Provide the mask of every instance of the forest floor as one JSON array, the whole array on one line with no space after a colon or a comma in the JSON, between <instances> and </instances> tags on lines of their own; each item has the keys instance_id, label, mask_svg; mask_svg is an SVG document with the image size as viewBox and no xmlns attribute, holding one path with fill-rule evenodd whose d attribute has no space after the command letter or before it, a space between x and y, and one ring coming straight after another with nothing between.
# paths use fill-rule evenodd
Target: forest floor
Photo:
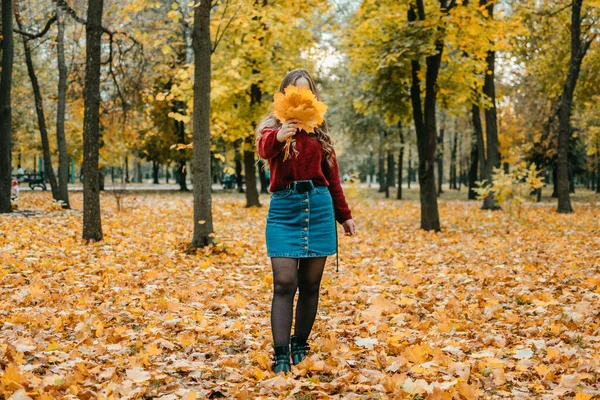
<instances>
[{"instance_id":1,"label":"forest floor","mask_svg":"<svg viewBox=\"0 0 600 400\"><path fill-rule=\"evenodd\" d=\"M114 190L117 192L136 192L140 191L155 192L161 192L166 191L175 192L179 192L179 185L174 183L168 183L162 182L158 184L153 184L151 180L146 180L141 183L121 183L117 181L113 183L108 181L105 185L105 190L109 193ZM595 202L600 204L600 194L582 187L578 186L575 192L571 196L572 201L577 202ZM385 198L385 192L379 192L379 184L358 183L354 186L359 190L361 198ZM444 184L442 193L439 197L440 200L463 200L467 201L468 191L467 187L461 186L460 190L450 189L448 185ZM419 200L419 185L416 183L411 183L410 189L407 184L403 183L402 195L404 200ZM222 184L217 183L212 185L213 193L219 195L225 195L238 194L237 189L224 189ZM541 203L556 203L556 198L552 198L552 186L546 186L542 191L542 198ZM79 183L69 184L69 190L75 192L83 190L83 185ZM397 185L389 188L389 199L396 199L398 190ZM25 182L20 185L20 190L24 192L31 191ZM190 190L194 187L189 181L187 185ZM349 183L343 183L344 187L350 185ZM37 187L34 191L41 191Z\"/></svg>"},{"instance_id":2,"label":"forest floor","mask_svg":"<svg viewBox=\"0 0 600 400\"><path fill-rule=\"evenodd\" d=\"M91 244L82 242L82 193L71 193L73 210L64 211L51 201L50 192L22 192L19 213L0 216L0 398L164 399L225 398L252 399L288 398L501 399L600 399L600 198L580 189L574 198L574 214L558 214L545 192L544 205L524 207L520 213L480 211L480 202L464 202L465 190L453 200L454 191L442 194L439 204L442 231L438 233L419 230L420 212L415 189L405 191L408 201L387 200L377 190L348 186L344 189L359 231L353 238L339 234L339 272L335 272L335 257L329 257L322 282L318 315L310 339L312 354L287 377L271 373L270 305L272 293L272 274L263 236L269 196L261 195L263 207L246 209L243 194L224 191L213 196L215 245L188 255L184 250L191 239L192 197L190 193L126 193L118 210L114 194L102 193L104 241Z\"/></svg>"}]
</instances>

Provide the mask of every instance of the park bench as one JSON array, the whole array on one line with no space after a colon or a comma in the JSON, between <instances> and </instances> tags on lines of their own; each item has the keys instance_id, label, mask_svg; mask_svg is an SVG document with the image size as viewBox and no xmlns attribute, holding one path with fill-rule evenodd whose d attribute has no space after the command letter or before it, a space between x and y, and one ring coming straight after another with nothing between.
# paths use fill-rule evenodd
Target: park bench
<instances>
[{"instance_id":1,"label":"park bench","mask_svg":"<svg viewBox=\"0 0 600 400\"><path fill-rule=\"evenodd\" d=\"M33 190L38 187L45 191L47 189L46 185L44 181L44 172L36 173L15 174L12 176L20 182L27 182L31 190Z\"/></svg>"}]
</instances>

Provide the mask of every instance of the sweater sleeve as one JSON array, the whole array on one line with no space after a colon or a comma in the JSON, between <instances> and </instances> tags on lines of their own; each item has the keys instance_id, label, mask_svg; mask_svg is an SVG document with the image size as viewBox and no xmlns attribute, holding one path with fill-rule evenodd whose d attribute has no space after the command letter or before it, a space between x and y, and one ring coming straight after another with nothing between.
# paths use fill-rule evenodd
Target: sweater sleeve
<instances>
[{"instance_id":1,"label":"sweater sleeve","mask_svg":"<svg viewBox=\"0 0 600 400\"><path fill-rule=\"evenodd\" d=\"M267 160L273 158L278 155L280 151L284 148L286 142L280 142L277 138L277 134L279 130L277 127L268 127L263 129L262 134L258 141L257 148L258 153L260 157Z\"/></svg>"},{"instance_id":2,"label":"sweater sleeve","mask_svg":"<svg viewBox=\"0 0 600 400\"><path fill-rule=\"evenodd\" d=\"M351 211L346 201L341 184L339 176L339 169L335 150L333 150L333 166L329 166L326 160L323 161L323 172L329 184L329 188L333 201L335 214L335 218L340 224L352 218Z\"/></svg>"}]
</instances>

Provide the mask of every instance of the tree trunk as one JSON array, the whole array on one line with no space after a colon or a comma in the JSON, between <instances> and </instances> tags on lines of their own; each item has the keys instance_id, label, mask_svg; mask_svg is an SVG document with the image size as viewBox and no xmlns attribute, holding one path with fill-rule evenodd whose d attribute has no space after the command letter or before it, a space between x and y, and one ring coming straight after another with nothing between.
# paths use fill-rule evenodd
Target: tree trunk
<instances>
[{"instance_id":1,"label":"tree trunk","mask_svg":"<svg viewBox=\"0 0 600 400\"><path fill-rule=\"evenodd\" d=\"M98 166L99 154L99 118L100 94L101 52L101 46L103 6L103 0L88 0L88 11L86 27L86 67L84 97L84 159L83 163L84 173L84 186L83 239L97 241L102 240L103 236L101 223L99 170Z\"/></svg>"},{"instance_id":2,"label":"tree trunk","mask_svg":"<svg viewBox=\"0 0 600 400\"><path fill-rule=\"evenodd\" d=\"M439 130L439 135L437 139L438 141L438 148L436 160L437 160L438 174L438 190L437 192L438 196L443 193L442 185L443 183L443 173L444 151L444 135L445 131L443 128Z\"/></svg>"},{"instance_id":3,"label":"tree trunk","mask_svg":"<svg viewBox=\"0 0 600 400\"><path fill-rule=\"evenodd\" d=\"M380 142L378 154L378 172L379 188L378 192L381 193L386 192L387 188L386 189L385 168L385 163L384 152L383 147L382 140L380 137Z\"/></svg>"},{"instance_id":4,"label":"tree trunk","mask_svg":"<svg viewBox=\"0 0 600 400\"><path fill-rule=\"evenodd\" d=\"M450 189L458 189L457 182L457 174L458 170L457 165L457 159L458 137L458 131L459 130L455 129L453 142L453 146L451 152L450 178Z\"/></svg>"},{"instance_id":5,"label":"tree trunk","mask_svg":"<svg viewBox=\"0 0 600 400\"><path fill-rule=\"evenodd\" d=\"M186 166L187 160L184 152L178 152L175 158L176 166L174 174L174 181L181 186L179 190L185 192L189 191L187 184L187 170ZM178 136L178 140L180 144L187 144L186 139L185 128L185 124L181 121L173 120L175 125L175 130ZM186 106L184 102L179 101L175 101L171 110L174 112L179 112L178 110L184 109Z\"/></svg>"},{"instance_id":6,"label":"tree trunk","mask_svg":"<svg viewBox=\"0 0 600 400\"><path fill-rule=\"evenodd\" d=\"M535 192L536 198L536 202L541 202L542 198L542 193L543 187L539 187L541 188L536 189L536 194Z\"/></svg>"},{"instance_id":7,"label":"tree trunk","mask_svg":"<svg viewBox=\"0 0 600 400\"><path fill-rule=\"evenodd\" d=\"M486 179L486 158L484 136L483 129L481 121L480 109L478 105L472 105L472 115L473 127L478 151L479 169L479 176L482 180Z\"/></svg>"},{"instance_id":8,"label":"tree trunk","mask_svg":"<svg viewBox=\"0 0 600 400\"><path fill-rule=\"evenodd\" d=\"M180 19L182 25L183 31L183 36L185 45L184 50L185 54L184 56L186 64L190 64L193 62L195 53L193 46L194 27L188 23L188 17L191 13L190 6L192 6L196 3L185 0L177 0L178 7L183 18Z\"/></svg>"},{"instance_id":9,"label":"tree trunk","mask_svg":"<svg viewBox=\"0 0 600 400\"><path fill-rule=\"evenodd\" d=\"M128 157L126 154L125 159L125 183L129 183L130 182L129 175L129 168Z\"/></svg>"},{"instance_id":10,"label":"tree trunk","mask_svg":"<svg viewBox=\"0 0 600 400\"><path fill-rule=\"evenodd\" d=\"M58 30L56 43L57 45L58 81L57 118L56 127L57 145L59 154L58 183L59 198L63 201L63 208L70 208L68 187L69 177L69 159L65 131L66 95L68 72L65 59L64 38L65 27L64 22L65 15L61 6L58 1L56 8Z\"/></svg>"},{"instance_id":11,"label":"tree trunk","mask_svg":"<svg viewBox=\"0 0 600 400\"><path fill-rule=\"evenodd\" d=\"M387 174L386 179L387 185L385 186L391 187L395 187L395 168L396 170L394 154L392 150L388 150L387 153Z\"/></svg>"},{"instance_id":12,"label":"tree trunk","mask_svg":"<svg viewBox=\"0 0 600 400\"><path fill-rule=\"evenodd\" d=\"M375 176L375 168L373 160L373 153L371 145L369 148L370 149L369 154L369 174L370 178L369 182L368 187L371 187L372 184Z\"/></svg>"},{"instance_id":13,"label":"tree trunk","mask_svg":"<svg viewBox=\"0 0 600 400\"><path fill-rule=\"evenodd\" d=\"M437 51L435 55L426 57L427 66L424 111L421 105L420 80L419 76L420 68L419 59L411 60L411 87L410 91L414 122L417 135L417 143L419 158L419 177L421 212L421 229L440 231L440 227L434 171L435 163L437 130L436 123L436 92L435 87L439 71L444 44L441 36L435 43ZM423 0L417 0L417 5L420 21L425 19ZM415 21L417 17L415 10L411 7L408 12L408 21ZM442 0L440 5L446 8L446 1Z\"/></svg>"},{"instance_id":14,"label":"tree trunk","mask_svg":"<svg viewBox=\"0 0 600 400\"><path fill-rule=\"evenodd\" d=\"M399 124L400 146L399 158L398 163L398 180L397 199L400 200L402 199L402 195L403 163L404 152L405 140L404 135L401 124Z\"/></svg>"},{"instance_id":15,"label":"tree trunk","mask_svg":"<svg viewBox=\"0 0 600 400\"><path fill-rule=\"evenodd\" d=\"M258 190L257 189L256 175L255 158L255 154L254 150L248 150L253 148L252 145L254 139L254 135L246 136L245 142L247 143L243 153L245 177L246 199L246 207L260 206Z\"/></svg>"},{"instance_id":16,"label":"tree trunk","mask_svg":"<svg viewBox=\"0 0 600 400\"><path fill-rule=\"evenodd\" d=\"M569 182L569 193L575 193L575 179L573 171L571 166L570 165L568 170Z\"/></svg>"},{"instance_id":17,"label":"tree trunk","mask_svg":"<svg viewBox=\"0 0 600 400\"><path fill-rule=\"evenodd\" d=\"M458 166L460 167L458 172L457 183L458 184L456 189L459 191L461 190L461 184L462 186L464 179L465 181L465 164L466 160L462 159L458 162ZM460 143L459 146L460 148Z\"/></svg>"},{"instance_id":18,"label":"tree trunk","mask_svg":"<svg viewBox=\"0 0 600 400\"><path fill-rule=\"evenodd\" d=\"M484 110L486 125L486 139L485 178L491 181L494 168L500 167L499 143L498 139L497 116L495 90L495 51L488 51L486 59L488 67L485 76L483 91L491 100L492 106ZM483 201L482 209L489 210L499 210L500 208L496 200L493 191ZM487 0L480 0L480 5L486 7L488 12L488 18L493 20L494 3Z\"/></svg>"},{"instance_id":19,"label":"tree trunk","mask_svg":"<svg viewBox=\"0 0 600 400\"><path fill-rule=\"evenodd\" d=\"M387 150L387 162L386 185L386 198L389 198L389 191L390 187L394 187L394 180L395 182L394 176L395 162L393 153L391 150Z\"/></svg>"},{"instance_id":20,"label":"tree trunk","mask_svg":"<svg viewBox=\"0 0 600 400\"><path fill-rule=\"evenodd\" d=\"M153 184L159 184L159 174L160 164L156 161L152 161L153 169Z\"/></svg>"},{"instance_id":21,"label":"tree trunk","mask_svg":"<svg viewBox=\"0 0 600 400\"><path fill-rule=\"evenodd\" d=\"M14 55L13 32L13 7L12 0L2 0L2 49L2 67L0 83L0 213L12 213L11 198L11 194L12 146L12 121L11 98L11 89L13 62Z\"/></svg>"},{"instance_id":22,"label":"tree trunk","mask_svg":"<svg viewBox=\"0 0 600 400\"><path fill-rule=\"evenodd\" d=\"M238 193L244 193L243 182L243 177L242 173L243 169L242 157L243 159L241 148L243 145L242 139L237 139L234 144L235 148L235 169L236 181L237 189Z\"/></svg>"},{"instance_id":23,"label":"tree trunk","mask_svg":"<svg viewBox=\"0 0 600 400\"><path fill-rule=\"evenodd\" d=\"M469 170L469 175L468 184L469 188L468 193L468 200L475 200L477 197L477 193L475 192L476 182L478 179L479 155L478 137L474 129L474 133L471 142L471 150L470 154L471 162Z\"/></svg>"},{"instance_id":24,"label":"tree trunk","mask_svg":"<svg viewBox=\"0 0 600 400\"><path fill-rule=\"evenodd\" d=\"M57 182L52 165L50 148L43 105L43 101L39 84L34 67L28 37L22 34L25 59L28 73L31 83L34 95L34 100L38 124L42 145L43 152L44 172L46 180L50 183L52 194L54 200L60 200ZM15 15L15 19L19 30L25 31L20 16L19 3L15 1L14 11Z\"/></svg>"},{"instance_id":25,"label":"tree trunk","mask_svg":"<svg viewBox=\"0 0 600 400\"><path fill-rule=\"evenodd\" d=\"M259 198L259 194L257 189L255 155L255 146L253 145L255 138L255 134L251 134L245 138L245 148L243 145L244 168L246 185L246 207L261 206ZM250 88L251 98L251 107L255 106L261 103L262 96L262 92L259 85L253 83ZM253 124L251 132L254 132L256 127ZM253 74L258 74L259 70L253 70Z\"/></svg>"},{"instance_id":26,"label":"tree trunk","mask_svg":"<svg viewBox=\"0 0 600 400\"><path fill-rule=\"evenodd\" d=\"M591 43L589 40L582 42L581 37L581 9L583 0L573 0L572 4L571 27L571 55L568 74L565 82L560 100L559 111L559 125L557 155L557 179L556 190L558 201L557 212L562 213L569 213L573 212L570 200L570 186L568 152L568 144L571 133L571 127L570 122L573 100L573 96L579 75L582 62Z\"/></svg>"},{"instance_id":27,"label":"tree trunk","mask_svg":"<svg viewBox=\"0 0 600 400\"><path fill-rule=\"evenodd\" d=\"M554 164L552 173L553 191L550 197L556 198L557 196L557 166L555 165Z\"/></svg>"},{"instance_id":28,"label":"tree trunk","mask_svg":"<svg viewBox=\"0 0 600 400\"><path fill-rule=\"evenodd\" d=\"M99 182L99 189L100 191L104 191L105 189L104 176L105 178L104 170L103 168L99 168L98 176Z\"/></svg>"},{"instance_id":29,"label":"tree trunk","mask_svg":"<svg viewBox=\"0 0 600 400\"><path fill-rule=\"evenodd\" d=\"M175 177L176 181L180 186L180 190L185 192L189 191L187 184L187 170L186 165L187 161L185 157L184 153L180 153L180 155L177 160L177 168ZM183 121L175 121L177 133L178 133L180 143L186 144L185 127ZM175 110L185 106L182 101L180 104L179 102L176 109L175 103L173 109Z\"/></svg>"},{"instance_id":30,"label":"tree trunk","mask_svg":"<svg viewBox=\"0 0 600 400\"><path fill-rule=\"evenodd\" d=\"M194 225L193 238L189 248L203 247L213 244L212 193L210 142L210 104L211 82L211 54L210 19L211 1L202 1L196 5L194 10L193 43L195 69L194 74L193 146L192 174L193 178L194 214Z\"/></svg>"},{"instance_id":31,"label":"tree trunk","mask_svg":"<svg viewBox=\"0 0 600 400\"><path fill-rule=\"evenodd\" d=\"M407 188L410 189L411 187L411 183L413 174L412 161L412 149L413 148L409 147L408 152L408 165Z\"/></svg>"},{"instance_id":32,"label":"tree trunk","mask_svg":"<svg viewBox=\"0 0 600 400\"><path fill-rule=\"evenodd\" d=\"M140 159L136 157L135 162L136 167L136 171L135 182L138 183L143 183L143 176L142 165ZM157 163L159 168L160 164ZM157 178L158 176L158 170L157 172Z\"/></svg>"}]
</instances>

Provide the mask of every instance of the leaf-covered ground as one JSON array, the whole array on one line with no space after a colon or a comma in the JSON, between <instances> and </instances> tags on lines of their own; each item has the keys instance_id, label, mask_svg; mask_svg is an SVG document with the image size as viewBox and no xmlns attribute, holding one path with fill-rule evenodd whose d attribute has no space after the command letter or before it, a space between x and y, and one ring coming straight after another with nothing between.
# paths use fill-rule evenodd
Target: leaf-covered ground
<instances>
[{"instance_id":1,"label":"leaf-covered ground","mask_svg":"<svg viewBox=\"0 0 600 400\"><path fill-rule=\"evenodd\" d=\"M552 205L530 208L522 222L511 221L505 214L479 211L479 203L440 201L443 233L419 231L419 206L416 202L364 199L349 190L349 200L359 232L356 237L340 236L340 272L335 272L335 257L329 257L322 282L319 309L311 339L313 354L293 370L293 377L275 376L270 370L271 355L270 310L273 277L263 238L269 197L262 196L263 208L246 210L241 195L214 196L213 201L217 246L190 256L183 251L190 238L192 203L191 195L138 193L127 196L120 212L109 194L103 195L104 242L87 245L81 240L81 194L73 194L74 210L64 212L52 206L48 193L26 193L21 200L22 213L0 217L0 328L1 398L164 399L222 398L331 398L514 399L600 398L600 206L596 203L575 203L576 214L559 216Z\"/></svg>"}]
</instances>

